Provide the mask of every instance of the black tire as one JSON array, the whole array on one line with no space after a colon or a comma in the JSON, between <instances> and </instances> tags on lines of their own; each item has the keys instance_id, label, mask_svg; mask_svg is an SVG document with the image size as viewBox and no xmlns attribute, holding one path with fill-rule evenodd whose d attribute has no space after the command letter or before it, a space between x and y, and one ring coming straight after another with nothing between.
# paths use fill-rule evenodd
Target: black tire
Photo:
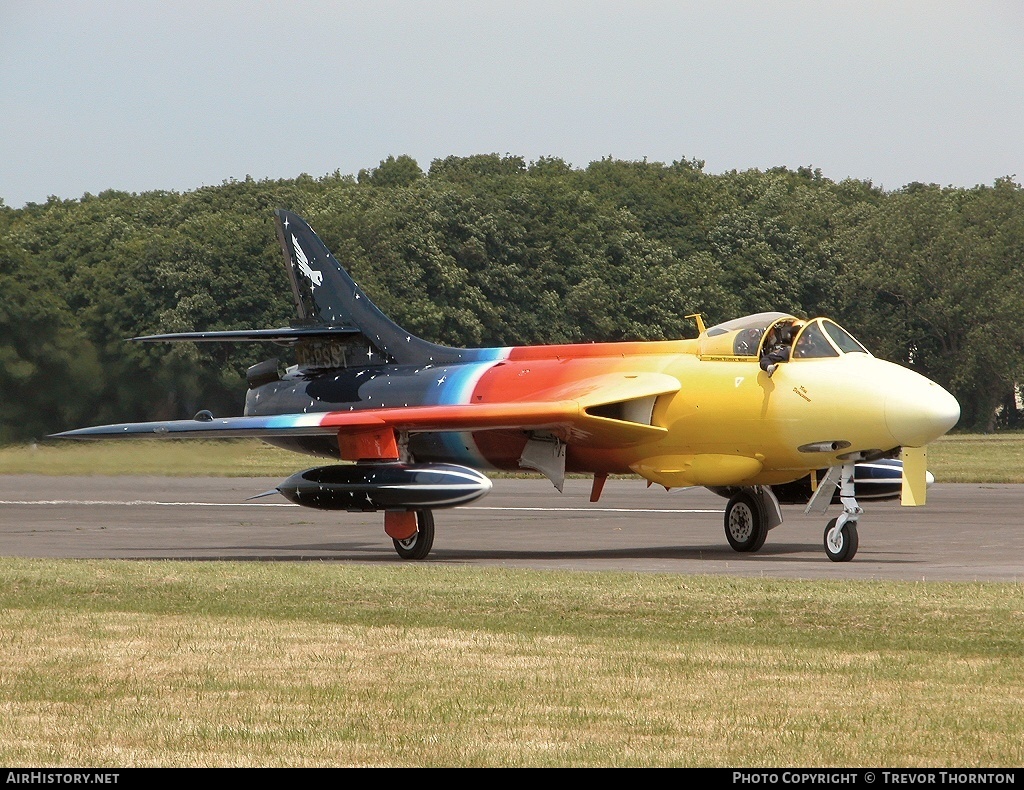
<instances>
[{"instance_id":1,"label":"black tire","mask_svg":"<svg viewBox=\"0 0 1024 790\"><path fill-rule=\"evenodd\" d=\"M767 520L760 499L747 491L741 491L730 498L725 513L724 523L726 536L731 547L738 552L757 552L763 545L768 534Z\"/></svg>"},{"instance_id":2,"label":"black tire","mask_svg":"<svg viewBox=\"0 0 1024 790\"><path fill-rule=\"evenodd\" d=\"M433 513L429 510L416 511L417 527L417 532L409 538L403 540L393 539L393 543L396 551L401 558L407 560L421 560L427 557L432 547L435 531Z\"/></svg>"},{"instance_id":3,"label":"black tire","mask_svg":"<svg viewBox=\"0 0 1024 790\"><path fill-rule=\"evenodd\" d=\"M844 562L852 560L858 549L859 542L856 521L847 521L842 527L834 543L829 541L829 534L837 523L837 519L832 519L825 528L823 539L826 554L833 562Z\"/></svg>"}]
</instances>

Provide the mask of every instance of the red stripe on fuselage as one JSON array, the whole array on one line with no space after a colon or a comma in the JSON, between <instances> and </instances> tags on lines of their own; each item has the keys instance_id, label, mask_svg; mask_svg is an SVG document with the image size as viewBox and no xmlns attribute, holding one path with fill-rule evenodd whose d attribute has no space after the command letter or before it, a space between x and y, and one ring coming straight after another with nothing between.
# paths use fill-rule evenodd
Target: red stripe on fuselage
<instances>
[{"instance_id":1,"label":"red stripe on fuselage","mask_svg":"<svg viewBox=\"0 0 1024 790\"><path fill-rule=\"evenodd\" d=\"M688 341L656 341L546 346L513 347L507 360L493 365L481 376L471 396L471 403L505 403L546 399L567 400L579 397L589 391L586 382L609 373L663 371L677 354L686 353L682 346ZM516 470L527 439L525 431L474 431L473 440L486 462L495 468ZM591 470L597 467L615 473L629 472L625 454L607 450L582 450L570 447L567 456L567 469L571 471Z\"/></svg>"}]
</instances>

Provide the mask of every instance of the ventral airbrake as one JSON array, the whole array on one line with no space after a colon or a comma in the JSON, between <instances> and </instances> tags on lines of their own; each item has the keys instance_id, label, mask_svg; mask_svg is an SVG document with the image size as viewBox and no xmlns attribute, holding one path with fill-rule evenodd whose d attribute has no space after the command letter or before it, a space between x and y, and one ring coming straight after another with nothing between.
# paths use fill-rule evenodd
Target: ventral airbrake
<instances>
[{"instance_id":1,"label":"ventral airbrake","mask_svg":"<svg viewBox=\"0 0 1024 790\"><path fill-rule=\"evenodd\" d=\"M859 491L899 495L905 505L923 505L929 481L924 448L954 427L961 413L956 399L939 385L906 368L877 358L835 321L767 311L708 327L695 315L699 337L680 340L457 349L412 336L382 313L301 217L279 209L276 225L298 317L290 326L273 329L180 333L136 338L143 341L268 342L292 347L297 362L282 373L276 359L250 367L243 416L216 418L207 411L185 420L108 425L69 431L58 437L94 438L167 436L183 438L254 437L288 450L333 459L333 463L296 472L275 490L298 505L327 510L383 512L384 530L402 559L424 560L434 545L434 511L470 503L492 490L487 470L537 471L561 490L567 474L592 476L591 502L597 502L608 475L633 475L665 489L703 486L727 498L723 523L728 543L738 552L757 552L770 530L782 523L782 504L803 504L808 513L838 504L842 511L824 527L824 551L832 561L850 561L858 549ZM771 337L787 340L776 365L766 371L759 362Z\"/></svg>"}]
</instances>

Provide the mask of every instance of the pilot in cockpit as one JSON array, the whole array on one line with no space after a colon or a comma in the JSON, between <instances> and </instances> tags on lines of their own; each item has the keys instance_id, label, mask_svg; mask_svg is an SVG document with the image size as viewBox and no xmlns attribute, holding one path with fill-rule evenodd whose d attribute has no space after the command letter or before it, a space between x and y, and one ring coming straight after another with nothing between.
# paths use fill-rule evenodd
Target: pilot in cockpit
<instances>
[{"instance_id":1,"label":"pilot in cockpit","mask_svg":"<svg viewBox=\"0 0 1024 790\"><path fill-rule=\"evenodd\" d=\"M788 323L786 324L777 324L770 329L762 347L762 352L759 362L761 369L766 371L769 377L773 376L779 364L789 359L793 340L797 329L794 324Z\"/></svg>"}]
</instances>

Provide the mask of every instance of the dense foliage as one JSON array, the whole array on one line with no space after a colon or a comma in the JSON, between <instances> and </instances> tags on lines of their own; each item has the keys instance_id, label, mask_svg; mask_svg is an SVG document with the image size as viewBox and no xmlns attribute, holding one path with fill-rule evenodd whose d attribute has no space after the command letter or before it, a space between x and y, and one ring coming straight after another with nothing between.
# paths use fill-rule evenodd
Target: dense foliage
<instances>
[{"instance_id":1,"label":"dense foliage","mask_svg":"<svg viewBox=\"0 0 1024 790\"><path fill-rule=\"evenodd\" d=\"M807 168L705 174L702 161L642 162L605 159L577 169L554 157L529 163L516 156L482 155L435 160L426 172L409 156L391 157L357 175L273 181L234 181L189 192L104 193L13 208L0 204L0 442L28 440L56 430L101 422L190 416L203 407L223 416L240 412L246 366L282 351L257 345L132 344L125 339L155 332L274 327L292 319L291 295L273 225L273 207L285 207L304 215L379 306L403 326L432 341L469 346L695 336L692 313L702 312L708 324L767 309L836 317L877 355L911 366L949 388L963 404L962 428L985 430L1017 426L1016 387L1024 372L1024 190L1009 178L971 189L912 184L890 193L856 179L834 182Z\"/></svg>"}]
</instances>

